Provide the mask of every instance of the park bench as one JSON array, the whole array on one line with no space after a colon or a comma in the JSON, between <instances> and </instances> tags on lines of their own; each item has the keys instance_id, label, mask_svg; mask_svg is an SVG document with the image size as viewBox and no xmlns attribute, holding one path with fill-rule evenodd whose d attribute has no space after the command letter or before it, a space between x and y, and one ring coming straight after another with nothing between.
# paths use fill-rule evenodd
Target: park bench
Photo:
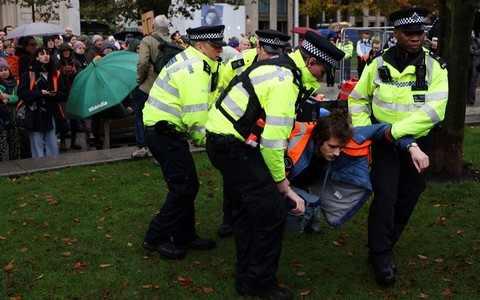
<instances>
[{"instance_id":1,"label":"park bench","mask_svg":"<svg viewBox=\"0 0 480 300\"><path fill-rule=\"evenodd\" d=\"M99 129L100 132L94 133L92 127L86 128L85 131L85 140L86 150L90 150L91 146L97 149L107 149L124 146L131 146L135 145L135 133L134 116L132 115L121 118L102 118L96 121L100 123L95 127Z\"/></svg>"}]
</instances>

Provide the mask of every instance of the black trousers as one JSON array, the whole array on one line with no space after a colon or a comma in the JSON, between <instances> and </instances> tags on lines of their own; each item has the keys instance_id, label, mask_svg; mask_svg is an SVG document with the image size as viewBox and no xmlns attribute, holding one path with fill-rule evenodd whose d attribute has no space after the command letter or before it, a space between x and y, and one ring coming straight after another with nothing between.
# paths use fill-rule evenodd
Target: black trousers
<instances>
[{"instance_id":1,"label":"black trousers","mask_svg":"<svg viewBox=\"0 0 480 300\"><path fill-rule=\"evenodd\" d=\"M197 195L199 188L199 183L193 158L190 152L188 142L180 139L159 134L153 130L149 129L145 131L146 141L150 151L155 158L160 164L163 175L168 187L168 192L164 203L160 209L159 213L150 223L145 236L145 241L153 245L169 240L173 237L173 242L180 245L185 244L196 238L194 201Z\"/></svg>"},{"instance_id":2,"label":"black trousers","mask_svg":"<svg viewBox=\"0 0 480 300\"><path fill-rule=\"evenodd\" d=\"M405 227L412 213L420 195L424 191L426 187L425 173L418 173L412 161L410 154L406 151L398 151L388 142L383 141L374 144L372 148L372 157L371 176L374 194L374 198L371 204L368 219L368 236L369 258L371 262L381 264L386 263L393 259L393 249ZM428 151L428 145L423 141L419 140L419 145L424 152Z\"/></svg>"},{"instance_id":3,"label":"black trousers","mask_svg":"<svg viewBox=\"0 0 480 300\"><path fill-rule=\"evenodd\" d=\"M218 135L208 134L206 147L209 157L213 164L222 174L226 185L232 191L231 198L233 223L237 255L236 270L236 285L246 285L259 289L266 289L277 286L276 275L282 245L285 226L286 208L286 203L283 197L278 191L260 152L240 142L230 144L221 139L217 139Z\"/></svg>"},{"instance_id":4,"label":"black trousers","mask_svg":"<svg viewBox=\"0 0 480 300\"><path fill-rule=\"evenodd\" d=\"M366 64L366 62L364 61L362 61L361 57L357 56L358 61L357 68L357 74L358 78L360 78L364 68L365 68Z\"/></svg>"}]
</instances>

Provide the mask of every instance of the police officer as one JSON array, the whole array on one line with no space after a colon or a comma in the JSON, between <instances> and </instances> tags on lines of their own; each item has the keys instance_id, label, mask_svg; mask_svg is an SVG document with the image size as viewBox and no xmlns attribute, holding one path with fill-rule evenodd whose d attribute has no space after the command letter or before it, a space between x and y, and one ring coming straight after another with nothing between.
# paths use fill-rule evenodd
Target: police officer
<instances>
[{"instance_id":1,"label":"police officer","mask_svg":"<svg viewBox=\"0 0 480 300\"><path fill-rule=\"evenodd\" d=\"M255 32L258 37L255 45L255 49L250 49L242 51L235 57L228 61L224 69L218 90L218 97L220 95L234 77L241 74L246 69L251 66L254 62L262 60L272 56L284 53L285 46L290 38L291 37L275 30L265 29L267 30L258 30ZM227 237L232 235L232 212L231 201L229 201L231 190L224 184L224 197L223 210L224 214L222 223L218 230L218 235L221 237Z\"/></svg>"},{"instance_id":2,"label":"police officer","mask_svg":"<svg viewBox=\"0 0 480 300\"><path fill-rule=\"evenodd\" d=\"M447 103L448 91L448 75L444 64L440 58L422 47L425 37L424 27L425 17L428 13L427 8L409 8L391 13L390 18L394 25L394 35L398 43L384 52L379 52L371 58L355 88L350 95L348 100L353 126L369 125L373 122L384 122L392 125L385 136L386 140L373 145L371 174L374 196L370 209L368 221L368 232L369 262L373 265L377 283L384 286L395 283L397 270L393 260L393 250L412 213L420 195L426 187L425 170L429 165L428 149L429 133L434 126L443 120ZM402 151L395 151L392 142L406 136L414 137L418 142L412 142Z\"/></svg>"},{"instance_id":3,"label":"police officer","mask_svg":"<svg viewBox=\"0 0 480 300\"><path fill-rule=\"evenodd\" d=\"M254 68L248 75L248 79L238 83L231 89L223 100L219 99L216 104L210 111L206 125L207 131L207 152L212 163L222 173L224 180L232 190L233 223L237 255L235 288L239 294L277 299L289 299L293 296L291 291L278 285L276 275L282 244L287 206L285 198L291 199L292 213L299 214L304 212L304 202L290 187L285 175L284 152L295 118L295 104L300 90L315 90L319 88L319 82L328 68L343 58L344 53L324 38L312 32L307 32L301 49L288 55L302 74L300 87L294 80L296 72L284 66L274 65L264 65ZM246 138L240 132L250 128L252 124L243 124L244 117L250 113L264 112L264 125L259 118L256 124L264 130L253 132ZM252 87L259 102L253 100L254 96L246 92ZM260 105L253 109L251 100Z\"/></svg>"},{"instance_id":4,"label":"police officer","mask_svg":"<svg viewBox=\"0 0 480 300\"><path fill-rule=\"evenodd\" d=\"M189 149L189 143L186 139L191 139L194 144L201 146L205 145L205 125L208 109L213 101L213 92L216 88L219 72L222 65L219 60L222 51L224 26L208 26L186 29L193 46L180 53L170 60L160 73L150 91L143 113L143 119L146 130L146 140L151 153L160 164L169 191L158 215L151 221L143 242L143 247L148 250L158 252L169 259L184 259L186 249L208 250L215 247L215 241L201 238L195 232L195 222L194 201L198 192L199 184L193 159Z\"/></svg>"}]
</instances>

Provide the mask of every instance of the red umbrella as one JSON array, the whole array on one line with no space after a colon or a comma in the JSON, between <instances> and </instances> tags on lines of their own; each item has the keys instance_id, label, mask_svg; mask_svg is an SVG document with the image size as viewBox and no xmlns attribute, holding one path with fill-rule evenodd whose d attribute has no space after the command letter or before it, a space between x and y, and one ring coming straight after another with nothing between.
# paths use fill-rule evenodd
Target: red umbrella
<instances>
[{"instance_id":1,"label":"red umbrella","mask_svg":"<svg viewBox=\"0 0 480 300\"><path fill-rule=\"evenodd\" d=\"M323 36L320 32L308 27L293 27L290 31L290 32L299 34L300 35L306 35L304 34L308 31L312 31L322 36Z\"/></svg>"},{"instance_id":2,"label":"red umbrella","mask_svg":"<svg viewBox=\"0 0 480 300\"><path fill-rule=\"evenodd\" d=\"M315 31L314 29L307 27L293 27L290 31L290 32L299 34L302 35L306 35L304 34L308 31Z\"/></svg>"}]
</instances>

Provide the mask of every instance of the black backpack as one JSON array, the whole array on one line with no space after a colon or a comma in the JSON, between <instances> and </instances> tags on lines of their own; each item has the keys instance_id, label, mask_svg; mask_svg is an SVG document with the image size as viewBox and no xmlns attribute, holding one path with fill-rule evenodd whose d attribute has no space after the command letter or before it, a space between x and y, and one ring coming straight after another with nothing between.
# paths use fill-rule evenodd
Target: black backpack
<instances>
[{"instance_id":1,"label":"black backpack","mask_svg":"<svg viewBox=\"0 0 480 300\"><path fill-rule=\"evenodd\" d=\"M174 43L165 41L159 37L152 35L159 43L158 48L160 52L155 61L152 61L154 65L154 70L156 73L160 73L160 72L167 63L175 56L179 53L186 49Z\"/></svg>"},{"instance_id":2,"label":"black backpack","mask_svg":"<svg viewBox=\"0 0 480 300\"><path fill-rule=\"evenodd\" d=\"M257 121L260 119L265 120L265 113L254 90L250 80L249 75L252 71L260 66L267 65L273 65L285 67L292 71L294 82L299 88L299 94L298 94L295 106L297 111L299 106L307 99L309 95L313 93L313 89L308 90L303 86L301 78L301 72L292 59L286 55L276 55L254 63L240 74L235 76L216 101L215 106L233 125L236 131L242 136L247 139L251 132L255 132L258 136L264 128L258 130ZM239 82L242 82L242 86L247 92L249 96L249 101L247 107L243 116L236 120L223 108L221 104L231 89Z\"/></svg>"}]
</instances>

